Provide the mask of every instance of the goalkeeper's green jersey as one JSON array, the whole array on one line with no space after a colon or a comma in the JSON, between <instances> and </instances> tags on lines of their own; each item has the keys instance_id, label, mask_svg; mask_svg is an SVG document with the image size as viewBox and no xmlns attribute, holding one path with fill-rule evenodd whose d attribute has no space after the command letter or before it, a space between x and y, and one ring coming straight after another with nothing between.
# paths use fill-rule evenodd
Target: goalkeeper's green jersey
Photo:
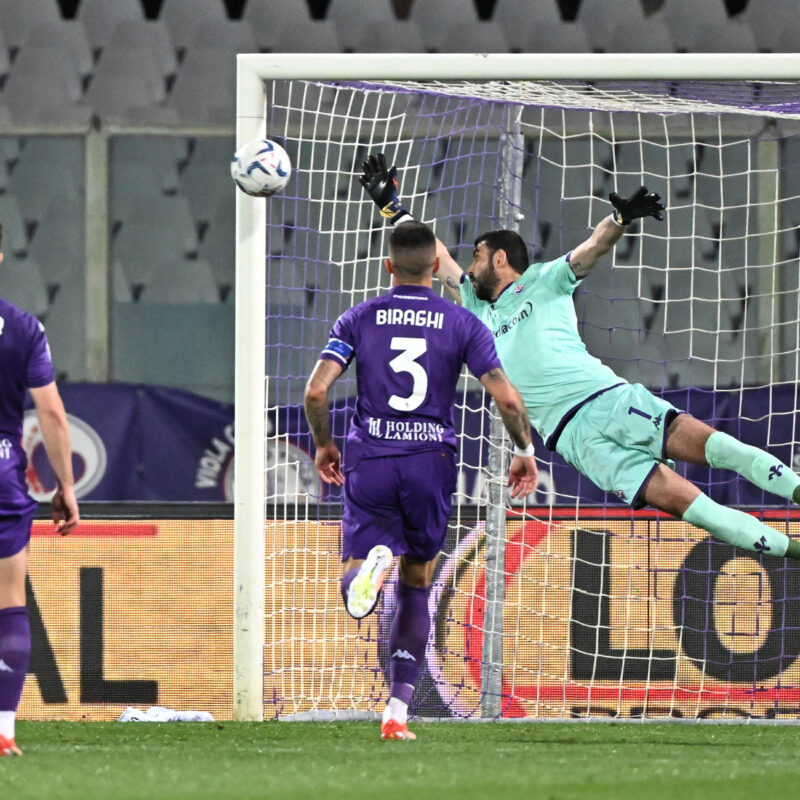
<instances>
[{"instance_id":1,"label":"goalkeeper's green jersey","mask_svg":"<svg viewBox=\"0 0 800 800\"><path fill-rule=\"evenodd\" d=\"M506 287L493 303L476 298L472 284L464 274L460 288L463 306L477 315L494 334L497 351L505 371L520 393L528 410L532 424L550 449L554 449L562 428L584 403L611 388L626 383L597 358L589 354L579 334L572 294L580 281L571 270L568 254L551 262L531 264L518 280Z\"/></svg>"}]
</instances>

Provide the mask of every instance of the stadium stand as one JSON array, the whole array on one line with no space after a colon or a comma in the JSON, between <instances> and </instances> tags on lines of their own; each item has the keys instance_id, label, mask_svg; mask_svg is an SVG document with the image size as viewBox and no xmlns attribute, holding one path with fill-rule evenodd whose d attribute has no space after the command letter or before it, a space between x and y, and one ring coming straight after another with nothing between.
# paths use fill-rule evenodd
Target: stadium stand
<instances>
[{"instance_id":1,"label":"stadium stand","mask_svg":"<svg viewBox=\"0 0 800 800\"><path fill-rule=\"evenodd\" d=\"M800 40L794 5L786 0L617 0L613 16L602 0L361 0L243 0L234 3L223 0L76 0L70 5L52 0L0 0L0 125L56 130L88 130L90 125L223 128L233 123L236 52L426 52L502 51L525 52L648 51L797 52ZM233 296L233 219L228 166L232 137L132 137L129 133L113 140L110 191L115 299L141 302L152 295L152 271L178 269L211 276L216 300L230 303ZM61 284L81 265L83 208L64 201L70 191L83 192L83 163L42 145L37 158L37 137L0 137L0 209L9 249L18 255L3 281L21 280L21 294L45 314L68 306ZM40 186L51 185L51 203L41 204ZM142 196L157 200L146 204L154 212L142 219ZM81 230L81 236L70 236L69 223ZM54 213L61 202L61 219ZM20 265L33 264L27 273Z\"/></svg>"}]
</instances>

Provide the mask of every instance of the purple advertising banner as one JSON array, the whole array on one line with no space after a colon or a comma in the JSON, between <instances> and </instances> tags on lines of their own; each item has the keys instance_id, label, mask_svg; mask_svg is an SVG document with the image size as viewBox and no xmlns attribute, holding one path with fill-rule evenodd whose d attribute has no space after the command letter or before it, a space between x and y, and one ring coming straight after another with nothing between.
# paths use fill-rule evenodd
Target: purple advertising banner
<instances>
[{"instance_id":1,"label":"purple advertising banner","mask_svg":"<svg viewBox=\"0 0 800 800\"><path fill-rule=\"evenodd\" d=\"M60 388L70 420L78 497L92 501L221 502L232 501L234 434L234 407L174 389L127 384L67 384ZM791 465L798 424L796 387L792 385L721 392L693 388L668 391L662 395L677 407L748 443L764 448ZM301 406L287 406L268 416L268 494L292 503L304 491L324 501L340 501L340 493L319 485L313 467L313 446ZM576 496L588 504L622 504L615 496L605 494L544 446L539 437L533 435L542 474L539 489L527 502L536 505L573 504ZM486 474L471 465L487 463L479 436L487 432L479 393L468 395L463 419L460 460L462 464L457 491L461 502L478 503L484 495ZM678 470L718 501L734 505L786 505L784 500L758 490L731 472L679 465ZM48 464L35 414L28 410L22 439L29 456L28 478L32 493L41 500L50 496L56 481ZM345 435L353 407L352 397L333 408L333 432L346 461ZM270 469L271 463L282 463L295 462L294 478L287 482L285 470Z\"/></svg>"}]
</instances>

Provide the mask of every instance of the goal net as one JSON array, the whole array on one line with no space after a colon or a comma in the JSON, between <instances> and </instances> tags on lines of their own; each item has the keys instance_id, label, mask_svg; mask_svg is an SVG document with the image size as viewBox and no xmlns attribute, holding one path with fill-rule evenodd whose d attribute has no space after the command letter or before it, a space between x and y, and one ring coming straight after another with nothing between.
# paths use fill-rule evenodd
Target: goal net
<instances>
[{"instance_id":1,"label":"goal net","mask_svg":"<svg viewBox=\"0 0 800 800\"><path fill-rule=\"evenodd\" d=\"M287 190L266 202L239 197L237 372L252 358L249 375L237 375L237 642L255 636L237 650L237 713L243 717L358 716L380 711L387 696L387 636L395 600L391 575L377 613L358 623L348 617L339 598L341 493L315 478L312 444L302 410L303 387L339 313L391 286L384 268L387 228L356 180L366 155L380 151L398 168L401 196L416 218L429 222L462 267L469 266L475 236L500 226L519 230L536 262L555 259L581 243L610 209L609 192L628 194L642 184L661 195L667 207L664 221L636 222L575 293L580 331L588 349L630 382L638 382L692 414L791 463L796 454L800 323L800 105L797 82L755 72L756 80L728 79L714 67L685 79L614 80L607 61L586 59L583 79L556 75L546 80L513 80L486 57L484 79L475 79L477 56L413 59L401 56L393 75L425 74L438 80L379 78L358 58L337 72L338 59L326 55L325 70L246 56L252 88L240 94L240 139L261 131L285 145L295 169ZM434 623L411 711L423 717L530 717L735 718L800 716L800 572L792 562L740 552L681 521L647 510L633 512L615 496L603 493L534 437L541 476L538 490L519 503L509 503L504 488L508 443L479 383L464 374L456 410L460 470L453 514L430 600ZM678 470L719 502L748 509L792 536L800 522L786 503L724 472L678 465ZM346 463L345 433L354 408L355 369L335 384L332 428ZM244 405L245 380L260 407ZM261 423L264 439L251 440Z\"/></svg>"}]
</instances>

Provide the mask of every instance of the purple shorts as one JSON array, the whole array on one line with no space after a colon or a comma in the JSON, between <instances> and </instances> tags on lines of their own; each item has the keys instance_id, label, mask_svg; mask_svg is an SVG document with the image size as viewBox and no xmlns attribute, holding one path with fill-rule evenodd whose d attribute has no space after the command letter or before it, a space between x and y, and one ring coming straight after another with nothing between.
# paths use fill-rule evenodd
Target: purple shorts
<instances>
[{"instance_id":1,"label":"purple shorts","mask_svg":"<svg viewBox=\"0 0 800 800\"><path fill-rule=\"evenodd\" d=\"M0 517L0 558L8 558L15 555L25 548L30 539L31 527L35 512L31 512L21 515L9 515Z\"/></svg>"},{"instance_id":2,"label":"purple shorts","mask_svg":"<svg viewBox=\"0 0 800 800\"><path fill-rule=\"evenodd\" d=\"M345 507L342 522L343 537L342 560L350 558L364 559L372 547L379 544L388 546L394 555L405 555L420 561L431 561L438 555L444 543L457 476L455 456L451 451L427 451L414 454L363 459L345 473Z\"/></svg>"}]
</instances>

